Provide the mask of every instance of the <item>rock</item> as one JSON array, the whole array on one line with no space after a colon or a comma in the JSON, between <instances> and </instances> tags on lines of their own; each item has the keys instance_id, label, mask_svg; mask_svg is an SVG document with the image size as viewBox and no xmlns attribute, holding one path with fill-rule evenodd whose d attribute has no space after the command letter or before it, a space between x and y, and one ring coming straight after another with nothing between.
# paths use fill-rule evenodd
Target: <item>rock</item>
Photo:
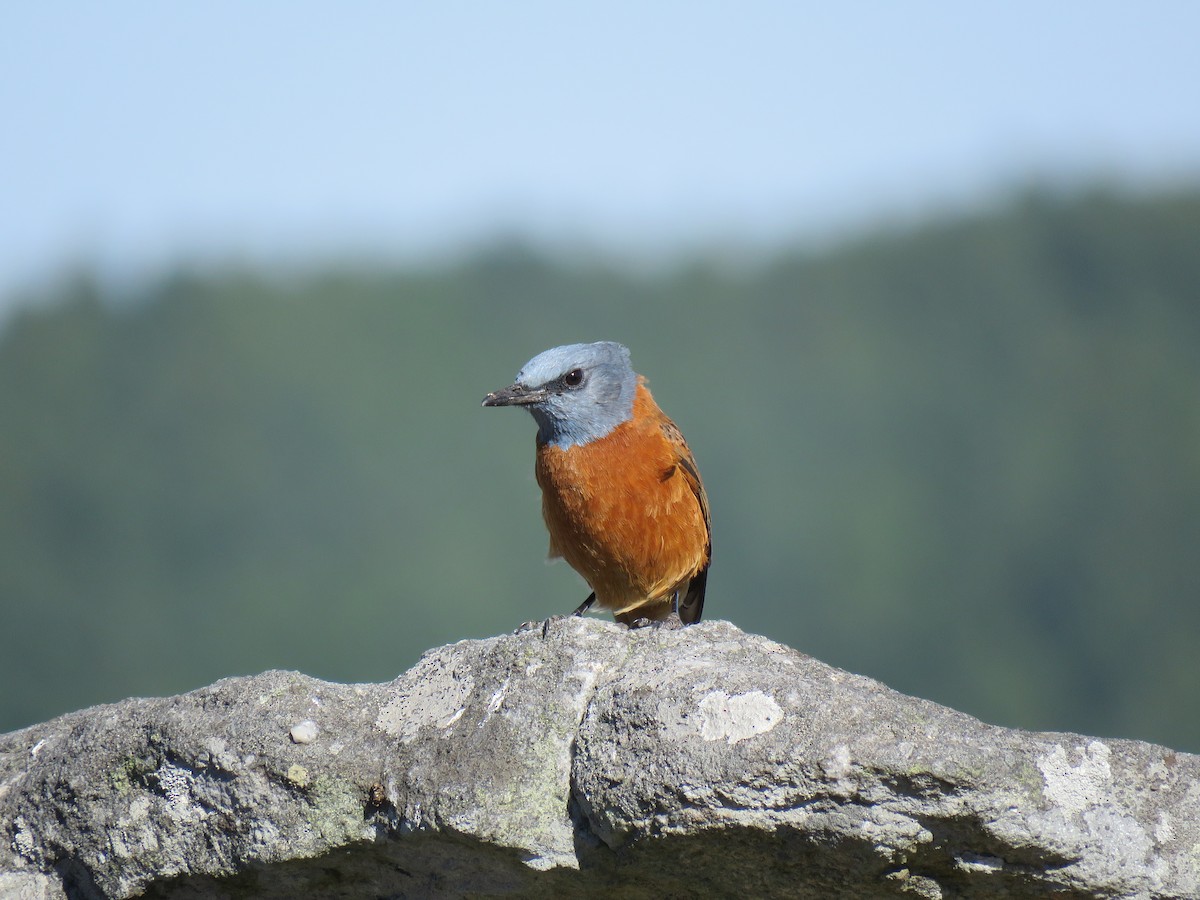
<instances>
[{"instance_id":1,"label":"rock","mask_svg":"<svg viewBox=\"0 0 1200 900\"><path fill-rule=\"evenodd\" d=\"M528 897L1200 897L1200 758L1143 743L1001 729L837 669L724 622L632 630L595 619L570 618L507 636L442 646L390 684L341 686L285 671L225 680L186 695L98 706L0 737L0 898L446 897L505 895Z\"/></svg>"}]
</instances>

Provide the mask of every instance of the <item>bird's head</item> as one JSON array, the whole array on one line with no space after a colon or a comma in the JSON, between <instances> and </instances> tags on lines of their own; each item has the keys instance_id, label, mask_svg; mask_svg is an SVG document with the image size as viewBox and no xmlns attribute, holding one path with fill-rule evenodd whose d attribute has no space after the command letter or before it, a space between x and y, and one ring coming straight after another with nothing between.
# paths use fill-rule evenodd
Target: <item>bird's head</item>
<instances>
[{"instance_id":1,"label":"bird's head","mask_svg":"<svg viewBox=\"0 0 1200 900\"><path fill-rule=\"evenodd\" d=\"M483 406L524 406L533 415L539 427L538 441L564 449L602 438L631 417L638 379L631 366L629 350L619 343L606 342L558 346L537 355L524 365L511 386L489 393L483 400Z\"/></svg>"}]
</instances>

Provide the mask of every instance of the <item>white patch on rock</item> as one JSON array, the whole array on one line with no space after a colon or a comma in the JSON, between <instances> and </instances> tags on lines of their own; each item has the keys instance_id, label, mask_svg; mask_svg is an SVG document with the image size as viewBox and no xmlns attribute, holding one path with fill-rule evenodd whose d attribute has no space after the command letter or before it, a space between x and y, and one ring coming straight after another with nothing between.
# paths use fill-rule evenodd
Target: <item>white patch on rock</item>
<instances>
[{"instance_id":1,"label":"white patch on rock","mask_svg":"<svg viewBox=\"0 0 1200 900\"><path fill-rule=\"evenodd\" d=\"M578 689L571 698L571 708L575 711L577 721L581 721L586 711L588 702L593 694L595 686L603 667L599 665L591 665L576 668L570 671L564 678L564 682L570 679L577 680L579 685Z\"/></svg>"},{"instance_id":2,"label":"white patch on rock","mask_svg":"<svg viewBox=\"0 0 1200 900\"><path fill-rule=\"evenodd\" d=\"M36 843L29 829L28 823L23 816L17 816L14 822L14 829L13 846L19 854L28 859L33 859Z\"/></svg>"},{"instance_id":3,"label":"white patch on rock","mask_svg":"<svg viewBox=\"0 0 1200 900\"><path fill-rule=\"evenodd\" d=\"M1092 741L1081 752L1081 762L1076 766L1071 765L1066 751L1060 744L1048 753L1037 758L1037 764L1045 781L1045 796L1055 806L1070 814L1080 812L1099 801L1108 794L1111 780L1111 770L1109 764L1110 748L1101 741Z\"/></svg>"},{"instance_id":4,"label":"white patch on rock","mask_svg":"<svg viewBox=\"0 0 1200 900\"><path fill-rule=\"evenodd\" d=\"M149 798L141 794L133 799L128 808L126 815L122 817L118 820L118 824L126 827L140 822L148 818L151 806Z\"/></svg>"},{"instance_id":5,"label":"white patch on rock","mask_svg":"<svg viewBox=\"0 0 1200 900\"><path fill-rule=\"evenodd\" d=\"M1155 882L1161 875L1153 864L1154 852L1153 842L1146 828L1133 817L1107 804L1086 809L1081 816L1087 833L1111 842L1111 847L1104 863L1114 881L1124 873L1141 872L1147 880L1146 885L1152 889L1146 896L1152 895L1159 896Z\"/></svg>"},{"instance_id":6,"label":"white patch on rock","mask_svg":"<svg viewBox=\"0 0 1200 900\"><path fill-rule=\"evenodd\" d=\"M409 743L417 737L422 727L427 726L445 729L454 724L463 713L467 702L475 687L475 681L469 677L452 678L443 675L414 681L410 688L397 696L380 710L375 723L378 728L391 735L398 737L405 743Z\"/></svg>"},{"instance_id":7,"label":"white patch on rock","mask_svg":"<svg viewBox=\"0 0 1200 900\"><path fill-rule=\"evenodd\" d=\"M313 742L319 734L319 726L313 720L309 719L298 723L292 726L289 732L290 737L293 742L299 744L307 744Z\"/></svg>"},{"instance_id":8,"label":"white patch on rock","mask_svg":"<svg viewBox=\"0 0 1200 900\"><path fill-rule=\"evenodd\" d=\"M178 821L198 821L207 817L208 813L193 802L192 781L195 775L190 770L165 762L151 774L168 803L166 811L170 816Z\"/></svg>"},{"instance_id":9,"label":"white patch on rock","mask_svg":"<svg viewBox=\"0 0 1200 900\"><path fill-rule=\"evenodd\" d=\"M723 691L711 691L699 702L699 734L706 741L724 740L732 744L769 731L783 719L783 710L775 700L764 692L755 690L744 694L730 695Z\"/></svg>"},{"instance_id":10,"label":"white patch on rock","mask_svg":"<svg viewBox=\"0 0 1200 900\"><path fill-rule=\"evenodd\" d=\"M955 866L959 869L966 872L973 872L985 874L1002 873L1005 867L1004 861L999 858L983 854L965 853L954 857Z\"/></svg>"},{"instance_id":11,"label":"white patch on rock","mask_svg":"<svg viewBox=\"0 0 1200 900\"><path fill-rule=\"evenodd\" d=\"M846 744L839 744L830 755L821 761L821 766L827 778L833 781L839 781L847 777L852 770L850 750Z\"/></svg>"},{"instance_id":12,"label":"white patch on rock","mask_svg":"<svg viewBox=\"0 0 1200 900\"><path fill-rule=\"evenodd\" d=\"M0 897L16 900L50 900L54 898L64 897L61 880L41 873L17 872L1 872L0 877Z\"/></svg>"},{"instance_id":13,"label":"white patch on rock","mask_svg":"<svg viewBox=\"0 0 1200 900\"><path fill-rule=\"evenodd\" d=\"M1175 837L1175 830L1171 823L1171 816L1165 811L1160 811L1158 815L1158 820L1154 830L1154 836L1156 841L1160 844L1164 844L1169 842Z\"/></svg>"}]
</instances>

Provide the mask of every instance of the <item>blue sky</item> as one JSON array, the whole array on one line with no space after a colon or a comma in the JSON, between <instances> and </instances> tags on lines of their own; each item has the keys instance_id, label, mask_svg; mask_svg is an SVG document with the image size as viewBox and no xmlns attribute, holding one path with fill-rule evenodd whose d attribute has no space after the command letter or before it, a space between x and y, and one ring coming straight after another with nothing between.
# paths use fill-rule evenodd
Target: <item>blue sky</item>
<instances>
[{"instance_id":1,"label":"blue sky","mask_svg":"<svg viewBox=\"0 0 1200 900\"><path fill-rule=\"evenodd\" d=\"M318 260L349 252L402 260L514 230L547 242L583 243L639 253L722 238L751 244L825 232L967 200L1038 173L1073 180L1104 175L1157 184L1200 175L1200 2L962 3L630 2L399 3L219 2L172 4L115 2L8 4L0 16L0 99L5 125L0 147L0 302L70 265L93 264L109 275L150 275L177 260Z\"/></svg>"}]
</instances>

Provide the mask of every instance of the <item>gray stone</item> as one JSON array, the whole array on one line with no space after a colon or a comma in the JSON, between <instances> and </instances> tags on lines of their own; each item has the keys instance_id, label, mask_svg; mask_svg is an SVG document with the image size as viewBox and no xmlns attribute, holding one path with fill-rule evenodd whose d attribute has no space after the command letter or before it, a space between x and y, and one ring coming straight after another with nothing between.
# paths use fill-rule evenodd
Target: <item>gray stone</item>
<instances>
[{"instance_id":1,"label":"gray stone","mask_svg":"<svg viewBox=\"0 0 1200 900\"><path fill-rule=\"evenodd\" d=\"M448 897L505 895L525 897L1200 897L1200 758L1144 743L1002 729L837 669L724 622L630 630L596 619L572 618L510 635L438 648L389 685L340 685L285 671L225 680L186 695L102 705L0 737L0 898Z\"/></svg>"}]
</instances>

